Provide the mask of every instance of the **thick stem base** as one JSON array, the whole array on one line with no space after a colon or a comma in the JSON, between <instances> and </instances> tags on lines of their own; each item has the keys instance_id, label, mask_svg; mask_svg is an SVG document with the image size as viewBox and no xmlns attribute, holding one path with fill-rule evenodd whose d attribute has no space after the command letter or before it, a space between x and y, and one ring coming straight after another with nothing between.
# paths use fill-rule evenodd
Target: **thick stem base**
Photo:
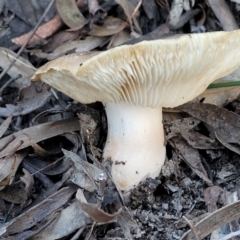
<instances>
[{"instance_id":1,"label":"thick stem base","mask_svg":"<svg viewBox=\"0 0 240 240\"><path fill-rule=\"evenodd\" d=\"M103 157L105 160L110 158L113 162L112 167L112 176L115 183L120 190L127 191L137 185L141 181L148 177L154 178L159 175L161 168L164 163L166 150L165 150L162 120L162 108L146 108L125 104L120 104L106 103L106 110L108 121L108 136L104 150Z\"/></svg>"}]
</instances>

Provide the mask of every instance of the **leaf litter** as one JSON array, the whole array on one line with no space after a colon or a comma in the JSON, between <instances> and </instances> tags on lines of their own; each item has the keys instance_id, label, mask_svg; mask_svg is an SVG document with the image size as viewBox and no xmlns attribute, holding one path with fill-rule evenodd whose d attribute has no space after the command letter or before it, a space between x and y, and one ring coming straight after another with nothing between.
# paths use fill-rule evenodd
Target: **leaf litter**
<instances>
[{"instance_id":1,"label":"leaf litter","mask_svg":"<svg viewBox=\"0 0 240 240\"><path fill-rule=\"evenodd\" d=\"M164 109L164 122L167 150L167 158L161 174L157 179L147 179L128 194L124 195L116 189L108 171L110 164L101 164L101 153L106 139L107 125L103 106L98 103L87 106L74 102L63 94L41 83L30 83L30 79L36 69L47 61L72 52L95 51L103 51L116 46L165 37L170 32L184 34L199 32L235 29L240 20L237 16L237 3L227 4L223 1L216 3L210 0L208 5L201 1L176 0L168 1L140 1L136 0L114 1L72 1L60 0L51 6L52 1L9 1L0 6L0 44L1 92L0 121L0 237L7 239L91 239L111 239L116 238L139 239L230 239L239 233L238 215L239 201L239 102L239 87L208 89L192 102L179 107L175 113ZM239 70L225 77L219 81L239 80Z\"/></svg>"}]
</instances>

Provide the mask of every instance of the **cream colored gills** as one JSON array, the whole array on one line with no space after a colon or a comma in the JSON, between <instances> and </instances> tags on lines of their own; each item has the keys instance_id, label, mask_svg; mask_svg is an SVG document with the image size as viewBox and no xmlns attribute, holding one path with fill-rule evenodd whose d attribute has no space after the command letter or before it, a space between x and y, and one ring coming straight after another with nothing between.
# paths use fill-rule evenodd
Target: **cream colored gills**
<instances>
[{"instance_id":1,"label":"cream colored gills","mask_svg":"<svg viewBox=\"0 0 240 240\"><path fill-rule=\"evenodd\" d=\"M76 53L53 60L37 70L32 80L42 80L76 100L85 104L101 100L106 107L108 122L108 135L106 145L103 151L103 158L109 158L113 161L112 176L115 183L121 190L128 191L148 176L155 177L159 174L165 159L165 151L161 107L175 107L193 99L204 91L211 82L228 74L237 69L240 65L240 29L232 32L218 32L198 34L187 34L175 39L166 39L142 42L134 45L121 46L101 53L97 52L82 54Z\"/></svg>"}]
</instances>

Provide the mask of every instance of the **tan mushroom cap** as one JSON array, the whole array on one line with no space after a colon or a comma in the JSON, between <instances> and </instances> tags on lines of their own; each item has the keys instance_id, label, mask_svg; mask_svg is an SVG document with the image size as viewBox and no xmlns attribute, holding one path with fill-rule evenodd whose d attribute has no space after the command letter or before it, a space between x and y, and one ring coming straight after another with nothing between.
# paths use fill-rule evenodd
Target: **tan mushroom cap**
<instances>
[{"instance_id":1,"label":"tan mushroom cap","mask_svg":"<svg viewBox=\"0 0 240 240\"><path fill-rule=\"evenodd\" d=\"M74 99L82 103L89 103L97 101L106 102L125 102L145 107L174 107L191 100L205 90L210 83L219 78L230 73L240 66L240 29L232 32L218 32L198 34L188 34L175 39L166 39L142 42L135 45L128 45L117 47L99 54L91 53L87 56L77 53L62 57L52 61L37 70L32 80L42 80Z\"/></svg>"}]
</instances>

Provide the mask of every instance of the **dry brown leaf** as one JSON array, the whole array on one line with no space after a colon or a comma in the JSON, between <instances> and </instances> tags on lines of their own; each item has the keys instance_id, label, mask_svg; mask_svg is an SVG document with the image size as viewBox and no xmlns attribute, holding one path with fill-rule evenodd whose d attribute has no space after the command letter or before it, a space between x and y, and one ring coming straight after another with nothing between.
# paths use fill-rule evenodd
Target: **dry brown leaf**
<instances>
[{"instance_id":1,"label":"dry brown leaf","mask_svg":"<svg viewBox=\"0 0 240 240\"><path fill-rule=\"evenodd\" d=\"M91 145L96 145L99 139L98 140L98 136L95 136L96 132L95 132L97 125L97 124L94 120L91 115L87 114L80 113L79 115L78 113L79 120L80 118L81 132L83 137L83 141L84 143L88 143Z\"/></svg>"},{"instance_id":2,"label":"dry brown leaf","mask_svg":"<svg viewBox=\"0 0 240 240\"><path fill-rule=\"evenodd\" d=\"M198 151L190 146L186 141L181 138L177 137L175 137L171 139L171 142L173 142L174 149L178 151L178 153L179 157L183 159L192 170L194 172L204 181L209 185L207 186L212 186L213 184L211 180L208 177L207 173L202 164L200 155Z\"/></svg>"},{"instance_id":3,"label":"dry brown leaf","mask_svg":"<svg viewBox=\"0 0 240 240\"><path fill-rule=\"evenodd\" d=\"M222 27L224 31L232 31L234 30L239 29L238 25L228 5L225 0L217 0L219 1L212 0L208 0L208 2L213 11L220 22Z\"/></svg>"},{"instance_id":4,"label":"dry brown leaf","mask_svg":"<svg viewBox=\"0 0 240 240\"><path fill-rule=\"evenodd\" d=\"M112 47L116 47L121 45L126 42L130 40L131 36L130 38L130 33L126 30L124 30L114 36L114 40L112 42Z\"/></svg>"},{"instance_id":5,"label":"dry brown leaf","mask_svg":"<svg viewBox=\"0 0 240 240\"><path fill-rule=\"evenodd\" d=\"M133 26L132 26L134 22L135 27L138 29L139 33L141 33L141 29L137 20L136 16L140 15L138 13L136 14L132 17L133 11L134 13L135 6L128 0L115 0L115 2L119 4L123 9L125 14L126 15L132 31L133 31Z\"/></svg>"},{"instance_id":6,"label":"dry brown leaf","mask_svg":"<svg viewBox=\"0 0 240 240\"><path fill-rule=\"evenodd\" d=\"M23 181L17 181L17 182L12 184L1 191L0 192L0 196L2 199L11 203L17 204L21 204L21 206L24 206L26 201L27 201L28 197L31 193L33 184L34 182L33 177L27 170L23 169L23 171L24 175L21 177L19 178Z\"/></svg>"},{"instance_id":7,"label":"dry brown leaf","mask_svg":"<svg viewBox=\"0 0 240 240\"><path fill-rule=\"evenodd\" d=\"M2 137L8 128L12 120L12 114L8 114L10 115L7 117L8 118L4 120L0 127L0 138L2 138Z\"/></svg>"},{"instance_id":8,"label":"dry brown leaf","mask_svg":"<svg viewBox=\"0 0 240 240\"><path fill-rule=\"evenodd\" d=\"M6 239L11 240L14 238L15 240L20 239L31 239L33 240L36 234L40 232L41 232L54 221L57 219L58 219L59 213L57 212L55 213L54 213L45 220L37 224L37 226L30 230L27 230L23 232L18 233L13 235L15 236L6 238L4 239L8 240Z\"/></svg>"},{"instance_id":9,"label":"dry brown leaf","mask_svg":"<svg viewBox=\"0 0 240 240\"><path fill-rule=\"evenodd\" d=\"M90 51L98 47L102 44L108 39L104 37L89 36L87 37L79 43L75 51L76 52L81 52Z\"/></svg>"},{"instance_id":10,"label":"dry brown leaf","mask_svg":"<svg viewBox=\"0 0 240 240\"><path fill-rule=\"evenodd\" d=\"M92 221L84 212L79 204L79 200L75 200L71 205L61 211L59 216L55 221L40 232L35 236L31 239L33 240L37 240L56 239L60 239L70 235L71 234L75 231L81 228L84 228L86 225L91 223Z\"/></svg>"},{"instance_id":11,"label":"dry brown leaf","mask_svg":"<svg viewBox=\"0 0 240 240\"><path fill-rule=\"evenodd\" d=\"M46 53L39 51L32 52L33 55L35 55L40 58L45 58L49 60L52 60L59 57L64 55L75 50L75 52L87 52L92 50L99 46L106 41L106 38L102 37L89 36L82 40L77 40L66 42L65 42L57 47L54 51L53 53Z\"/></svg>"},{"instance_id":12,"label":"dry brown leaf","mask_svg":"<svg viewBox=\"0 0 240 240\"><path fill-rule=\"evenodd\" d=\"M22 77L16 81L15 81L18 85L19 87L28 86L30 83L30 79L33 75L35 73L36 69L32 64L25 59L21 57L19 57L10 69L9 68L8 75L12 78L17 78L20 73ZM3 69L5 69L16 59L17 55L16 53L6 48L0 47L0 67Z\"/></svg>"},{"instance_id":13,"label":"dry brown leaf","mask_svg":"<svg viewBox=\"0 0 240 240\"><path fill-rule=\"evenodd\" d=\"M24 174L22 177L19 178L24 182L25 186L25 189L24 187L26 194L26 196L29 197L31 193L34 182L34 178L33 178L32 174L31 174L25 169L22 170Z\"/></svg>"},{"instance_id":14,"label":"dry brown leaf","mask_svg":"<svg viewBox=\"0 0 240 240\"><path fill-rule=\"evenodd\" d=\"M62 174L68 170L71 166L71 165L70 161L65 159L56 161L54 163L52 160L37 158L39 157L34 158L33 157L29 158L25 158L24 161L24 166L28 165L29 166L38 173L41 169L41 173L42 173L49 176L53 176Z\"/></svg>"},{"instance_id":15,"label":"dry brown leaf","mask_svg":"<svg viewBox=\"0 0 240 240\"><path fill-rule=\"evenodd\" d=\"M102 18L106 17L107 13L104 9L99 6L99 1L97 0L88 0L88 5L89 13L94 17L96 16Z\"/></svg>"},{"instance_id":16,"label":"dry brown leaf","mask_svg":"<svg viewBox=\"0 0 240 240\"><path fill-rule=\"evenodd\" d=\"M45 39L50 36L54 33L62 26L62 22L60 17L58 16L56 16L48 22L42 25L36 30L35 34L28 42L28 44L30 44L36 41L38 41L44 39ZM19 45L24 45L29 38L32 33L32 31L30 32L25 34L19 37L15 38L14 37L11 41L16 44Z\"/></svg>"},{"instance_id":17,"label":"dry brown leaf","mask_svg":"<svg viewBox=\"0 0 240 240\"><path fill-rule=\"evenodd\" d=\"M31 140L30 143L33 149L35 154L40 157L43 158L49 157L49 156L53 155L53 154L47 151L38 144Z\"/></svg>"},{"instance_id":18,"label":"dry brown leaf","mask_svg":"<svg viewBox=\"0 0 240 240\"><path fill-rule=\"evenodd\" d=\"M8 158L2 159L0 161L0 189L2 189L6 186L10 185L12 183L15 176L16 172L18 169L18 167L27 154L27 152L26 151L22 151Z\"/></svg>"},{"instance_id":19,"label":"dry brown leaf","mask_svg":"<svg viewBox=\"0 0 240 240\"><path fill-rule=\"evenodd\" d=\"M212 128L215 134L218 138L228 149L230 144L231 146L232 148L236 148L236 144L240 144L240 138L239 134L240 126L240 119L239 115L227 110L228 109L221 108L211 104L195 103L188 103L176 108L178 109L185 112L206 123ZM225 142L229 144L224 144ZM238 151L240 154L240 149Z\"/></svg>"},{"instance_id":20,"label":"dry brown leaf","mask_svg":"<svg viewBox=\"0 0 240 240\"><path fill-rule=\"evenodd\" d=\"M134 239L131 233L131 229L134 229L135 231L140 228L137 223L130 214L127 208L125 207L123 207L122 210L117 219L117 221L121 228L124 234L125 238L129 240L133 240Z\"/></svg>"},{"instance_id":21,"label":"dry brown leaf","mask_svg":"<svg viewBox=\"0 0 240 240\"><path fill-rule=\"evenodd\" d=\"M66 25L71 28L76 29L80 29L89 21L87 21L79 10L75 0L56 0L56 4L57 10L61 18Z\"/></svg>"},{"instance_id":22,"label":"dry brown leaf","mask_svg":"<svg viewBox=\"0 0 240 240\"><path fill-rule=\"evenodd\" d=\"M17 105L16 106L11 104L6 104L6 108L1 108L0 106L0 116L2 116L6 117L10 115L17 116L21 115L25 115L43 106L52 94L49 86L39 81L39 83L35 82L31 82L30 86L21 89L20 92L19 101Z\"/></svg>"},{"instance_id":23,"label":"dry brown leaf","mask_svg":"<svg viewBox=\"0 0 240 240\"><path fill-rule=\"evenodd\" d=\"M240 218L240 201L235 202L235 203L227 205L210 214L205 218L200 221L194 226L193 226L196 233L200 240L207 236L213 231L223 225L236 219ZM192 230L190 230L182 236L181 240L196 240L195 234L194 234Z\"/></svg>"},{"instance_id":24,"label":"dry brown leaf","mask_svg":"<svg viewBox=\"0 0 240 240\"><path fill-rule=\"evenodd\" d=\"M127 25L127 23L122 20L118 18L111 17L107 17L109 18L106 18L102 26L94 25L93 26L91 30L88 34L92 36L108 36L116 34L122 31Z\"/></svg>"},{"instance_id":25,"label":"dry brown leaf","mask_svg":"<svg viewBox=\"0 0 240 240\"><path fill-rule=\"evenodd\" d=\"M221 107L219 106L224 106L236 99L237 99L240 93L240 86L238 87L237 86L233 87L220 88L212 89L208 89L192 101L192 102L196 102L209 103Z\"/></svg>"},{"instance_id":26,"label":"dry brown leaf","mask_svg":"<svg viewBox=\"0 0 240 240\"><path fill-rule=\"evenodd\" d=\"M171 9L171 10L169 14L169 24L172 29L176 29L179 23L181 15L182 15L183 9L183 0L175 0L172 2Z\"/></svg>"},{"instance_id":27,"label":"dry brown leaf","mask_svg":"<svg viewBox=\"0 0 240 240\"><path fill-rule=\"evenodd\" d=\"M194 128L195 127L201 122L195 118L191 117L188 118L184 118L175 120L171 122L167 121L165 122L164 120L164 127L166 135L166 139L168 140L175 136L176 136L182 131L187 131ZM165 115L166 114L163 114L163 119Z\"/></svg>"},{"instance_id":28,"label":"dry brown leaf","mask_svg":"<svg viewBox=\"0 0 240 240\"><path fill-rule=\"evenodd\" d=\"M69 41L74 40L79 37L80 33L80 30L72 31L74 30L69 31L65 30L67 31L61 31L53 35L48 43L42 47L41 51L47 53L54 51L55 49L63 43ZM31 54L33 54L40 51L40 49L35 49L31 51Z\"/></svg>"},{"instance_id":29,"label":"dry brown leaf","mask_svg":"<svg viewBox=\"0 0 240 240\"><path fill-rule=\"evenodd\" d=\"M194 148L199 149L219 149L223 148L219 143L216 139L205 136L198 132L193 130L188 130L190 131L181 131L181 135L188 143L188 144Z\"/></svg>"},{"instance_id":30,"label":"dry brown leaf","mask_svg":"<svg viewBox=\"0 0 240 240\"><path fill-rule=\"evenodd\" d=\"M98 205L90 203L87 202L85 198L81 189L78 189L76 196L77 200L79 200L80 205L84 212L89 216L96 222L102 223L106 223L111 221L117 218L121 212L122 211L121 207L116 213L113 214L110 214L103 211Z\"/></svg>"},{"instance_id":31,"label":"dry brown leaf","mask_svg":"<svg viewBox=\"0 0 240 240\"><path fill-rule=\"evenodd\" d=\"M0 230L0 235L1 237L5 237L9 235L19 233L25 231L25 230L37 225L37 224L55 211L62 207L63 205L67 203L67 202L76 191L76 188L72 187L65 187L55 193L47 198L42 202L36 205L17 217L13 219L5 224L1 225Z\"/></svg>"},{"instance_id":32,"label":"dry brown leaf","mask_svg":"<svg viewBox=\"0 0 240 240\"><path fill-rule=\"evenodd\" d=\"M83 160L77 155L74 153L63 149L63 154L73 162L74 172L72 175L70 180L74 183L80 187L85 189L90 192L97 191L98 187L97 181L98 182L99 181L99 177L102 176L107 179L107 174L101 169L100 169L94 165L87 162Z\"/></svg>"},{"instance_id":33,"label":"dry brown leaf","mask_svg":"<svg viewBox=\"0 0 240 240\"><path fill-rule=\"evenodd\" d=\"M215 136L218 140L220 142L227 148L234 152L240 154L240 146L239 148L240 138L238 133L240 126L240 119L238 115L223 108L220 108L216 106L211 104L193 103L187 103L177 108L183 111L187 112L191 115L208 124L212 129Z\"/></svg>"},{"instance_id":34,"label":"dry brown leaf","mask_svg":"<svg viewBox=\"0 0 240 240\"><path fill-rule=\"evenodd\" d=\"M74 119L69 119L50 122L38 125L31 127L25 129L12 134L0 140L0 148L1 150L1 146L5 146L7 142L8 143L9 143L9 139L14 139L1 151L0 152L0 157L3 157L12 154L14 147L18 146L16 150L19 150L27 147L31 145L31 141L38 142L61 134L67 132L75 131L79 131L80 127L79 122L77 118L72 118ZM19 145L20 141L23 144ZM11 137L14 136L14 138Z\"/></svg>"}]
</instances>

